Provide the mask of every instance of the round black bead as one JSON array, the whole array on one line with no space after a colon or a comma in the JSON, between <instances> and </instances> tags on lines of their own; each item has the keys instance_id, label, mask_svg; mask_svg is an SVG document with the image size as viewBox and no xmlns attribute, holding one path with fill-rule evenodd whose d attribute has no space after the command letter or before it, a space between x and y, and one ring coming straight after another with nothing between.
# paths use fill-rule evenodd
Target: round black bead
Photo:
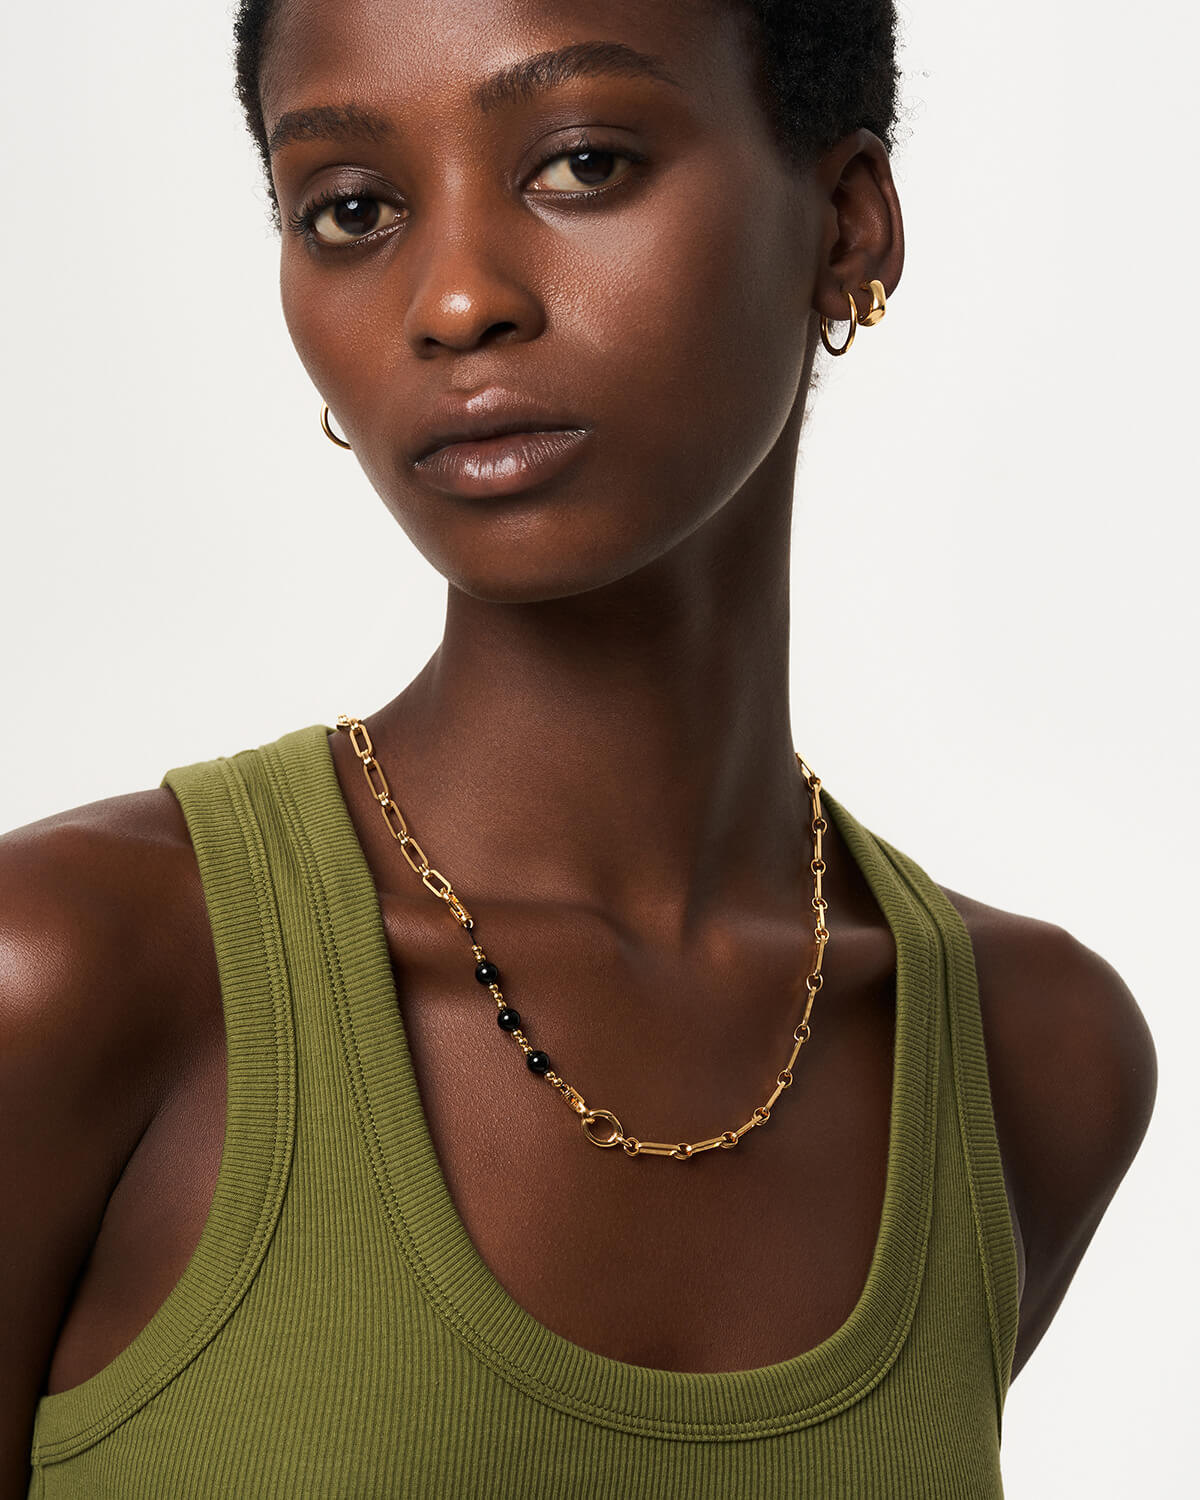
<instances>
[{"instance_id":1,"label":"round black bead","mask_svg":"<svg viewBox=\"0 0 1200 1500\"><path fill-rule=\"evenodd\" d=\"M478 962L475 971L475 976L481 984L490 985L499 982L499 970L494 964L486 960Z\"/></svg>"},{"instance_id":2,"label":"round black bead","mask_svg":"<svg viewBox=\"0 0 1200 1500\"><path fill-rule=\"evenodd\" d=\"M535 1050L526 1055L526 1064L532 1072L542 1075L548 1071L551 1065L548 1055L541 1051Z\"/></svg>"},{"instance_id":3,"label":"round black bead","mask_svg":"<svg viewBox=\"0 0 1200 1500\"><path fill-rule=\"evenodd\" d=\"M512 1008L506 1006L497 1013L497 1022L501 1029L511 1033L520 1026L520 1017L519 1012Z\"/></svg>"}]
</instances>

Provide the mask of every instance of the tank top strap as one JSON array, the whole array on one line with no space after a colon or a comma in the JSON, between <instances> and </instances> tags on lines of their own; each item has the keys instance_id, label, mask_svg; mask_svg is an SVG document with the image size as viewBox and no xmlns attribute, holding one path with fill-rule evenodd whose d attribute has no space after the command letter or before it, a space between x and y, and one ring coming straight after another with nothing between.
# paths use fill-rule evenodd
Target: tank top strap
<instances>
[{"instance_id":1,"label":"tank top strap","mask_svg":"<svg viewBox=\"0 0 1200 1500\"><path fill-rule=\"evenodd\" d=\"M946 956L948 1017L959 1131L969 1179L973 1215L986 1292L997 1384L1002 1404L1009 1385L1019 1323L1019 1274L1012 1224L995 1126L973 946L962 916L937 883L914 860L877 835L871 837L925 906L938 930Z\"/></svg>"},{"instance_id":2,"label":"tank top strap","mask_svg":"<svg viewBox=\"0 0 1200 1500\"><path fill-rule=\"evenodd\" d=\"M269 854L235 756L172 768L162 777L181 805L199 866L222 990L226 1039L226 1124L218 1179L204 1229L193 1255L171 1293L132 1342L91 1378L62 1392L42 1396L36 1409L32 1454L33 1465L58 1464L91 1447L160 1395L221 1331L251 1286L277 1224L287 1187L295 1137L296 1053L292 1027L290 982Z\"/></svg>"}]
</instances>

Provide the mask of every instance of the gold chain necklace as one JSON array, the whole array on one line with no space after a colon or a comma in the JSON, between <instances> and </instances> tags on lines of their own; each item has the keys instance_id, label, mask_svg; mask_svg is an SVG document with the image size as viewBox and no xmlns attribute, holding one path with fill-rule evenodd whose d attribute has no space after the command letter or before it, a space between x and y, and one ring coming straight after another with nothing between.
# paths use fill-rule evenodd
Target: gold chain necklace
<instances>
[{"instance_id":1,"label":"gold chain necklace","mask_svg":"<svg viewBox=\"0 0 1200 1500\"><path fill-rule=\"evenodd\" d=\"M519 1013L507 1005L499 983L500 973L477 942L472 941L476 979L490 990L498 1009L497 1024L522 1048L529 1070L556 1087L579 1118L586 1138L600 1148L621 1145L628 1156L652 1155L684 1160L712 1148L733 1148L748 1130L766 1123L776 1100L793 1081L793 1069L800 1049L810 1036L809 1017L815 995L822 985L821 964L829 933L823 916L828 906L821 889L825 864L821 854L822 836L828 826L820 810L820 782L796 751L796 758L811 796L814 855L810 863L814 879L813 909L816 914L814 965L804 979L807 995L802 1018L793 1033L794 1046L786 1065L777 1075L775 1088L764 1104L757 1106L742 1127L696 1143L656 1143L625 1135L617 1116L604 1108L589 1108L582 1096L551 1068L549 1056L533 1047L521 1027ZM336 728L347 731L374 799L378 804L388 830L398 842L409 865L433 895L447 903L456 921L470 933L475 924L444 875L429 865L423 849L411 834L375 756L369 732L361 720L339 714ZM600 1137L591 1129L599 1120L607 1123L609 1134Z\"/></svg>"}]
</instances>

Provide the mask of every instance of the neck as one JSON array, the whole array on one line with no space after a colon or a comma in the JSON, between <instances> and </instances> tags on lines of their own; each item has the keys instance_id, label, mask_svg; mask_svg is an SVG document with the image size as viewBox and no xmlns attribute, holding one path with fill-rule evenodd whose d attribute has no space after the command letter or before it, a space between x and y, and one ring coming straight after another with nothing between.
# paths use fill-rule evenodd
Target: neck
<instances>
[{"instance_id":1,"label":"neck","mask_svg":"<svg viewBox=\"0 0 1200 1500\"><path fill-rule=\"evenodd\" d=\"M547 602L495 603L450 588L443 641L411 684L367 722L393 795L432 866L442 871L470 908L473 899L548 901L596 907L636 935L668 947L682 947L715 913L756 906L772 913L811 887L811 800L795 756L788 691L791 482L741 494L667 554L616 583Z\"/></svg>"}]
</instances>

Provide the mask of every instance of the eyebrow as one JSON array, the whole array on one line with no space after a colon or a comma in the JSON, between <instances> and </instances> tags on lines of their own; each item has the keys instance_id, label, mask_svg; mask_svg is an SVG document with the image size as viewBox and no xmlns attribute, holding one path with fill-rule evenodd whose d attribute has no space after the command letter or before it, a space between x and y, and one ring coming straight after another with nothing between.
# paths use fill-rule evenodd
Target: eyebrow
<instances>
[{"instance_id":1,"label":"eyebrow","mask_svg":"<svg viewBox=\"0 0 1200 1500\"><path fill-rule=\"evenodd\" d=\"M572 44L526 57L493 73L472 88L471 100L481 114L503 105L523 101L578 77L615 76L651 78L682 89L683 85L668 71L662 58L616 42L595 41ZM268 152L273 155L295 141L316 139L381 141L392 137L395 132L391 119L381 112L352 104L313 107L287 112L278 119L268 139Z\"/></svg>"}]
</instances>

